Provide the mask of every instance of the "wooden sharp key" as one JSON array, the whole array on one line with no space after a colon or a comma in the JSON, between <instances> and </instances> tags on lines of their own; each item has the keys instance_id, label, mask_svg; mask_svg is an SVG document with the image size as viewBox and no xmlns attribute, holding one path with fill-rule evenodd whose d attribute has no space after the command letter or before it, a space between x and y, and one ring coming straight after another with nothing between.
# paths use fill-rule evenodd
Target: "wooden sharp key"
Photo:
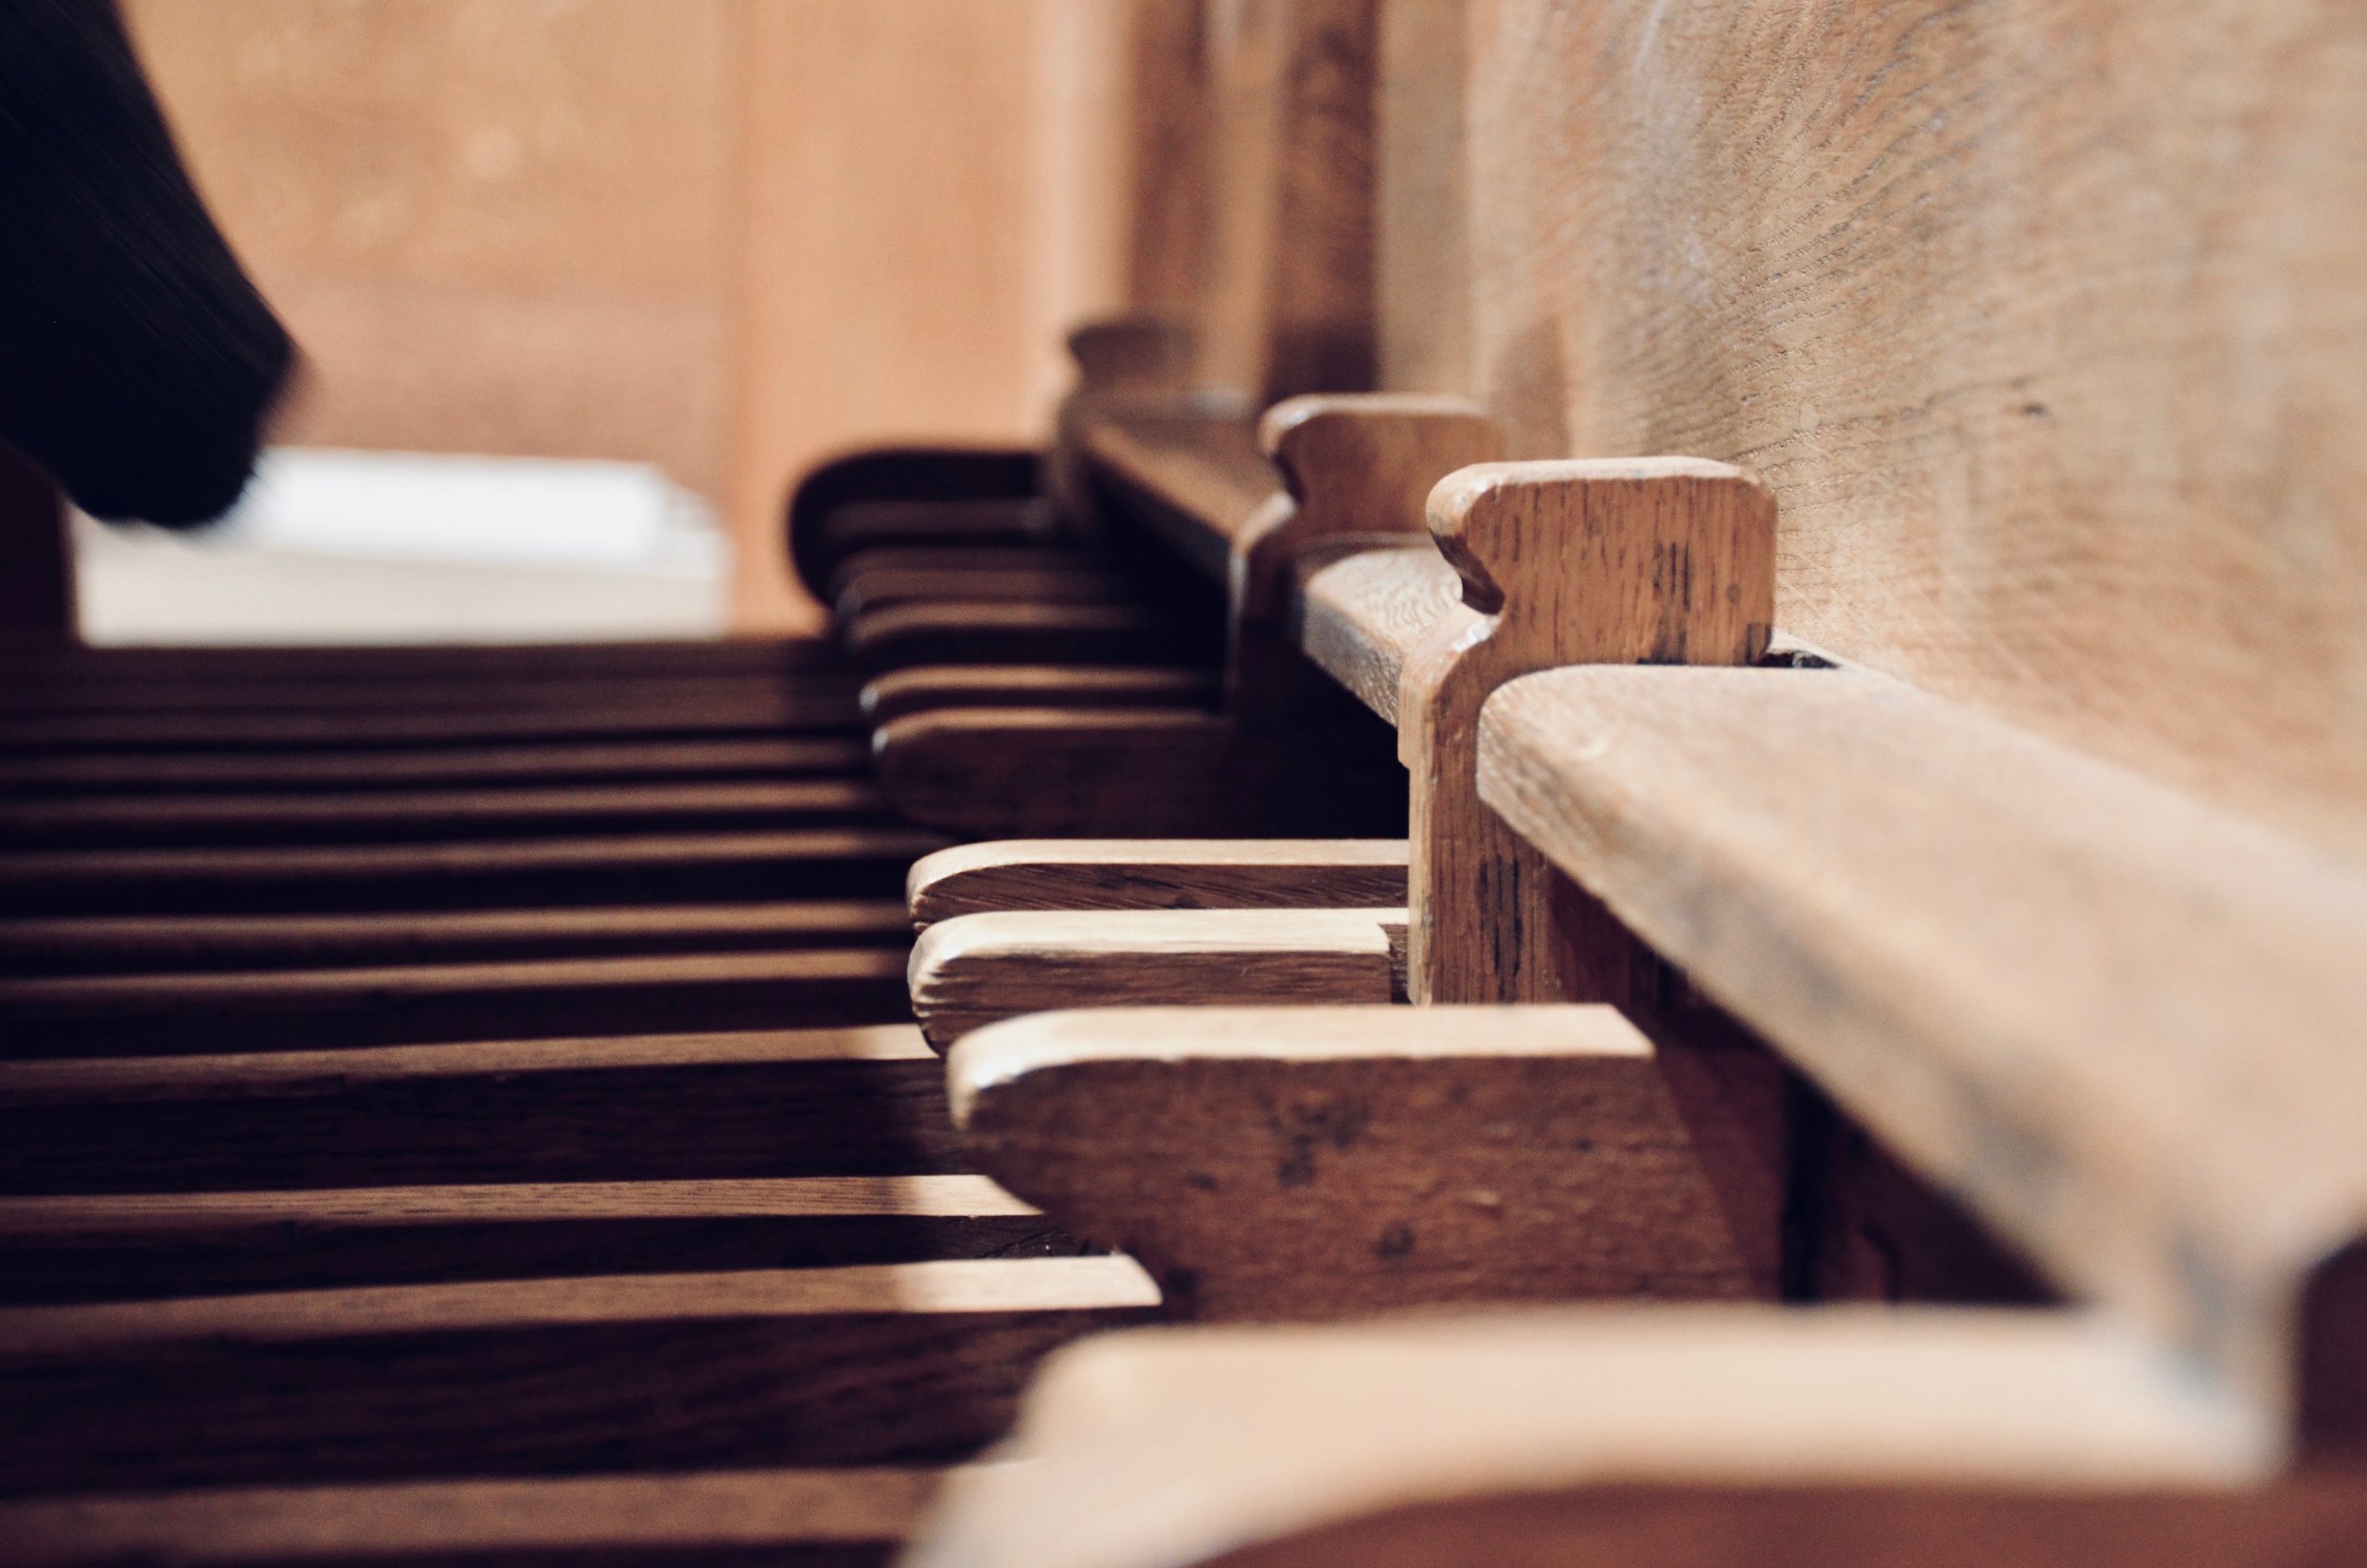
<instances>
[{"instance_id":1,"label":"wooden sharp key","mask_svg":"<svg viewBox=\"0 0 2367 1568\"><path fill-rule=\"evenodd\" d=\"M1398 998L1403 910L1248 909L1244 910L1118 910L972 914L939 921L924 931L913 951L909 971L912 1007L930 1043L943 1051L975 1027L1020 1014L1077 1006L1185 1005L1219 997L1246 1003L1294 1004L1388 1003Z\"/></svg>"},{"instance_id":2,"label":"wooden sharp key","mask_svg":"<svg viewBox=\"0 0 2367 1568\"><path fill-rule=\"evenodd\" d=\"M952 1108L970 1161L1077 1232L1127 1251L1158 1276L1171 1310L1208 1319L1264 1320L1339 1316L1421 1302L1738 1296L1767 1288L1752 1279L1647 1041L1609 1007L1111 1007L1035 1014L976 1030L955 1044L949 1061Z\"/></svg>"},{"instance_id":3,"label":"wooden sharp key","mask_svg":"<svg viewBox=\"0 0 2367 1568\"><path fill-rule=\"evenodd\" d=\"M999 911L1114 909L1402 908L1406 847L1402 840L1318 839L1271 840L1171 839L1167 840L1019 840L956 846L916 861L906 885L912 923L920 928L957 916Z\"/></svg>"}]
</instances>

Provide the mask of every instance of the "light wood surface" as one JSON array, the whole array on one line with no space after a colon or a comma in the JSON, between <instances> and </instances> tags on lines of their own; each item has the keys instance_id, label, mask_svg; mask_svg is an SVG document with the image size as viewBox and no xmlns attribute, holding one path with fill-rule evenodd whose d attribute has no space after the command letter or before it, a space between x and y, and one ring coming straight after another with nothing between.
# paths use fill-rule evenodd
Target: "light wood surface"
<instances>
[{"instance_id":1,"label":"light wood surface","mask_svg":"<svg viewBox=\"0 0 2367 1568\"><path fill-rule=\"evenodd\" d=\"M1399 721L1399 694L1407 655L1432 629L1461 604L1462 580L1433 545L1426 543L1390 548L1347 547L1337 559L1326 560L1320 550L1305 562L1295 604L1298 646L1308 659L1394 728Z\"/></svg>"},{"instance_id":2,"label":"light wood surface","mask_svg":"<svg viewBox=\"0 0 2367 1568\"><path fill-rule=\"evenodd\" d=\"M1267 509L1232 538L1227 574L1227 708L1246 725L1262 730L1287 729L1305 722L1315 704L1296 639L1287 623L1294 569L1315 556L1411 540L1427 543L1426 500L1433 486L1451 471L1502 455L1495 427L1476 406L1458 399L1410 394L1327 394L1290 398L1267 410L1260 422L1259 441L1288 484L1290 505Z\"/></svg>"},{"instance_id":3,"label":"light wood surface","mask_svg":"<svg viewBox=\"0 0 2367 1568\"><path fill-rule=\"evenodd\" d=\"M986 665L982 666L922 666L886 671L863 686L860 703L865 719L875 726L909 714L956 707L1212 707L1219 685L1212 673L1192 668L1099 667L1085 665Z\"/></svg>"},{"instance_id":4,"label":"light wood surface","mask_svg":"<svg viewBox=\"0 0 2367 1568\"><path fill-rule=\"evenodd\" d=\"M1774 508L1765 490L1739 470L1694 458L1662 458L1476 465L1440 481L1430 501L1433 536L1462 579L1464 605L1439 619L1408 654L1400 684L1399 753L1411 775L1408 980L1415 1002L1632 1000L1643 955L1600 912L1557 883L1550 865L1479 801L1475 777L1480 704L1503 681L1541 668L1575 663L1748 663L1765 651L1771 630Z\"/></svg>"},{"instance_id":5,"label":"light wood surface","mask_svg":"<svg viewBox=\"0 0 2367 1568\"><path fill-rule=\"evenodd\" d=\"M916 863L907 880L907 903L913 923L919 928L957 916L1002 910L1324 908L1403 908L1406 846L1402 840L1004 840L940 850Z\"/></svg>"},{"instance_id":6,"label":"light wood surface","mask_svg":"<svg viewBox=\"0 0 2367 1568\"><path fill-rule=\"evenodd\" d=\"M1059 1357L1033 1390L1009 1452L1025 1461L950 1490L910 1560L921 1568L1105 1568L1184 1562L1346 1563L1766 1561L1770 1538L1738 1525L1789 1519L1821 1561L1891 1562L1902 1538L1953 1567L2001 1559L1955 1552L1913 1514L1981 1523L1980 1546L2018 1561L2140 1563L2182 1545L2175 1530L2128 1528L2165 1507L2165 1523L2211 1523L2220 1504L2210 1560L2265 1564L2309 1559L2276 1551L2272 1506L2241 1506L2269 1475L2275 1444L2258 1422L2198 1391L2149 1345L2070 1314L1829 1309L1803 1312L1666 1308L1572 1310L1340 1327L1165 1330L1112 1337ZM2354 1481L2312 1501L2295 1546L2356 1541L2364 1501ZM1405 1529L1405 1510L1471 1504L1436 1532ZM1561 1497L1557 1510L1522 1515L1519 1498ZM1337 1541L1309 1535L1361 1519L1369 1524ZM1753 1516L1747 1503L1789 1497L1794 1506Z\"/></svg>"},{"instance_id":7,"label":"light wood surface","mask_svg":"<svg viewBox=\"0 0 2367 1568\"><path fill-rule=\"evenodd\" d=\"M1534 676L1503 692L1483 724L1482 792L1492 806L1717 1000L1782 1047L1850 1111L2080 1294L2109 1300L2269 1409L2298 1419L2305 1382L2329 1421L2359 1421L2358 1366L2342 1350L2367 1322L2356 1266L2326 1268L2307 1324L2303 1300L2323 1259L2367 1236L2367 1149L2356 1124L2367 1089L2356 1042L2367 1007L2367 881L2308 847L1963 707L1874 675L1847 671L1585 670Z\"/></svg>"},{"instance_id":8,"label":"light wood surface","mask_svg":"<svg viewBox=\"0 0 2367 1568\"><path fill-rule=\"evenodd\" d=\"M1280 472L1295 506L1287 515L1269 514L1272 526L1234 536L1231 576L1235 615L1250 621L1271 621L1280 613L1291 565L1311 544L1344 536L1402 534L1427 543L1427 499L1436 483L1456 470L1502 457L1502 439L1485 411L1468 400L1436 394L1368 393L1305 395L1278 401L1264 412L1258 424L1259 444Z\"/></svg>"},{"instance_id":9,"label":"light wood surface","mask_svg":"<svg viewBox=\"0 0 2367 1568\"><path fill-rule=\"evenodd\" d=\"M1056 1257L282 1292L253 1295L0 1309L0 1382L17 1415L0 1430L8 1491L144 1489L171 1486L454 1478L614 1467L682 1468L924 1462L964 1456L998 1434L1033 1363L1058 1343L1148 1313L1158 1295L1139 1268L1120 1257Z\"/></svg>"},{"instance_id":10,"label":"light wood surface","mask_svg":"<svg viewBox=\"0 0 2367 1568\"><path fill-rule=\"evenodd\" d=\"M1398 998L1400 910L1131 910L977 913L937 922L922 933L909 963L911 1002L925 1037L941 1051L983 1025L1024 1013L1072 1007L1188 1006L1219 997L1242 1005L1384 1004Z\"/></svg>"},{"instance_id":11,"label":"light wood surface","mask_svg":"<svg viewBox=\"0 0 2367 1568\"><path fill-rule=\"evenodd\" d=\"M911 1024L844 1028L563 1038L164 1057L0 1061L0 1188L14 1194L207 1192L420 1185L950 1173L959 1167L935 1059Z\"/></svg>"},{"instance_id":12,"label":"light wood surface","mask_svg":"<svg viewBox=\"0 0 2367 1568\"><path fill-rule=\"evenodd\" d=\"M1297 393L1361 390L1371 386L1376 365L1373 241L1375 81L1378 70L1378 8L1368 0L1209 0L1201 14L1214 124L1209 145L1212 205L1207 252L1195 293L1201 382L1248 395L1259 405Z\"/></svg>"},{"instance_id":13,"label":"light wood surface","mask_svg":"<svg viewBox=\"0 0 2367 1568\"><path fill-rule=\"evenodd\" d=\"M1212 1321L1327 1318L1417 1303L1742 1295L1772 1285L1751 1280L1647 1042L1610 1007L1250 1007L1225 1006L1111 1007L1033 1014L973 1031L953 1047L947 1065L952 1107L969 1160L1078 1233L1126 1251L1159 1278L1171 1310Z\"/></svg>"},{"instance_id":14,"label":"light wood surface","mask_svg":"<svg viewBox=\"0 0 2367 1568\"><path fill-rule=\"evenodd\" d=\"M359 1557L401 1563L589 1551L632 1551L655 1555L762 1551L784 1554L831 1545L891 1543L902 1540L941 1485L943 1470L926 1468L845 1467L693 1472L667 1476L594 1475L530 1479L311 1487L205 1488L155 1493L0 1502L0 1528L16 1561L36 1568L163 1557L192 1563L309 1563Z\"/></svg>"},{"instance_id":15,"label":"light wood surface","mask_svg":"<svg viewBox=\"0 0 2367 1568\"><path fill-rule=\"evenodd\" d=\"M1935 0L1886 6L1509 0L1468 9L1465 168L1468 172L1472 392L1504 420L1517 456L1678 450L1749 466L1782 510L1778 620L1815 643L2358 857L2367 854L2367 731L2357 673L2367 661L2367 450L2347 434L2367 425L2367 328L2355 281L2367 267L2367 60L2355 12L2305 0L2218 0L2175 11L2115 0L2016 0L1973 11ZM1440 214L1408 205L1395 218L1418 227Z\"/></svg>"}]
</instances>

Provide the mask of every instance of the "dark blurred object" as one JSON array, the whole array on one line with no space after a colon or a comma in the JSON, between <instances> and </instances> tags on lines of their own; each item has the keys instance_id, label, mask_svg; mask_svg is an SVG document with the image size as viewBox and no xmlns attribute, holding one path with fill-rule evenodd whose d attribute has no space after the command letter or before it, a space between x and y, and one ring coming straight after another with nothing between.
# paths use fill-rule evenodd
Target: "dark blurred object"
<instances>
[{"instance_id":1,"label":"dark blurred object","mask_svg":"<svg viewBox=\"0 0 2367 1568\"><path fill-rule=\"evenodd\" d=\"M185 526L215 518L237 499L252 470L263 425L288 376L294 351L287 334L241 270L190 183L112 0L9 0L0 7L0 436L41 463L81 508L100 518Z\"/></svg>"}]
</instances>

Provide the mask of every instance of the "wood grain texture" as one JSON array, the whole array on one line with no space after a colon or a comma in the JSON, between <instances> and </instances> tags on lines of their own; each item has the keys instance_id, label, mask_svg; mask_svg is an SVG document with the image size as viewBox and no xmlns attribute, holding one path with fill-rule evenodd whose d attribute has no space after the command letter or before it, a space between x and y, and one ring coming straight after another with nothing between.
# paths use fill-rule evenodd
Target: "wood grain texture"
<instances>
[{"instance_id":1,"label":"wood grain texture","mask_svg":"<svg viewBox=\"0 0 2367 1568\"><path fill-rule=\"evenodd\" d=\"M1003 910L1320 908L1403 908L1406 846L1402 840L1324 839L1320 840L1004 840L939 850L915 864L907 882L906 899L913 923L919 928L957 916Z\"/></svg>"},{"instance_id":2,"label":"wood grain texture","mask_svg":"<svg viewBox=\"0 0 2367 1568\"><path fill-rule=\"evenodd\" d=\"M710 672L640 673L628 665L612 671L582 674L488 668L463 675L335 675L306 673L298 651L287 672L209 672L202 667L187 670L133 668L35 678L0 691L0 712L12 717L44 713L368 713L499 709L570 709L599 705L725 707L741 702L760 712L786 700L844 690L845 669L721 669Z\"/></svg>"},{"instance_id":3,"label":"wood grain texture","mask_svg":"<svg viewBox=\"0 0 2367 1568\"><path fill-rule=\"evenodd\" d=\"M326 968L679 953L881 946L897 942L907 929L903 904L893 901L820 900L811 902L427 912L403 914L111 916L0 920L0 976Z\"/></svg>"},{"instance_id":4,"label":"wood grain texture","mask_svg":"<svg viewBox=\"0 0 2367 1568\"><path fill-rule=\"evenodd\" d=\"M1646 1041L1610 1007L1245 1007L1227 1005L1039 1013L973 1031L953 1047L947 1066L952 1111L970 1161L1078 1232L1133 1256L1160 1280L1170 1310L1214 1322L1330 1318L1418 1303L1744 1295L1753 1289Z\"/></svg>"},{"instance_id":5,"label":"wood grain texture","mask_svg":"<svg viewBox=\"0 0 2367 1568\"><path fill-rule=\"evenodd\" d=\"M1506 421L1518 455L1678 450L1748 465L1782 508L1779 620L1816 643L2359 857L2366 852L2367 451L2347 434L2367 424L2367 329L2356 282L2367 265L2367 17L2313 0L2213 0L2177 11L2127 0L1789 4L1504 0L1472 9L1468 91L1477 394Z\"/></svg>"},{"instance_id":6,"label":"wood grain texture","mask_svg":"<svg viewBox=\"0 0 2367 1568\"><path fill-rule=\"evenodd\" d=\"M603 739L629 736L657 739L828 732L851 728L856 722L855 683L840 676L792 688L707 702L593 700L577 706L448 707L308 712L204 712L18 714L0 717L0 754L80 749L174 749L389 746Z\"/></svg>"},{"instance_id":7,"label":"wood grain texture","mask_svg":"<svg viewBox=\"0 0 2367 1568\"><path fill-rule=\"evenodd\" d=\"M346 912L609 902L624 890L642 899L688 902L738 899L871 897L897 892L910 862L942 844L934 834L902 827L752 833L688 833L396 845L29 850L0 859L0 910L9 914L200 913L212 910Z\"/></svg>"},{"instance_id":8,"label":"wood grain texture","mask_svg":"<svg viewBox=\"0 0 2367 1568\"><path fill-rule=\"evenodd\" d=\"M1142 1272L1123 1258L1041 1258L286 1292L257 1295L0 1310L0 1381L17 1416L0 1431L8 1492L565 1473L596 1466L693 1469L780 1464L922 1462L960 1457L997 1435L1033 1363L1059 1342L1146 1314L1158 1297Z\"/></svg>"},{"instance_id":9,"label":"wood grain texture","mask_svg":"<svg viewBox=\"0 0 2367 1568\"><path fill-rule=\"evenodd\" d=\"M814 1267L1077 1254L1091 1250L983 1178L972 1176L770 1178L438 1185L181 1194L70 1195L0 1199L0 1301L14 1305L146 1299L348 1286Z\"/></svg>"},{"instance_id":10,"label":"wood grain texture","mask_svg":"<svg viewBox=\"0 0 2367 1568\"><path fill-rule=\"evenodd\" d=\"M497 644L401 644L78 647L56 650L9 650L0 659L8 668L49 682L110 684L124 677L190 679L405 681L549 678L565 679L844 670L835 644L824 637L729 636L723 638Z\"/></svg>"},{"instance_id":11,"label":"wood grain texture","mask_svg":"<svg viewBox=\"0 0 2367 1568\"><path fill-rule=\"evenodd\" d=\"M2357 1291L2305 1332L2302 1298L2322 1260L2367 1235L2367 1164L2354 1113L2367 1098L2356 1041L2367 1004L2367 880L2306 846L1970 710L1869 673L1593 669L1539 675L1506 690L1483 724L1482 791L1491 805L1707 991L1784 1049L1858 1117L2078 1294L2111 1302L2289 1423L2305 1380L2336 1402L2352 1368L2334 1347L2360 1332Z\"/></svg>"},{"instance_id":12,"label":"wood grain texture","mask_svg":"<svg viewBox=\"0 0 2367 1568\"><path fill-rule=\"evenodd\" d=\"M1428 543L1427 500L1434 485L1455 470L1502 457L1502 439L1486 412L1465 399L1436 394L1369 393L1299 396L1273 404L1260 417L1259 444L1281 475L1295 506L1288 514L1265 514L1271 526L1234 536L1231 574L1234 615L1247 621L1269 621L1280 615L1292 563L1311 545L1342 536L1402 534Z\"/></svg>"},{"instance_id":13,"label":"wood grain texture","mask_svg":"<svg viewBox=\"0 0 2367 1568\"><path fill-rule=\"evenodd\" d=\"M1461 603L1462 580L1433 547L1425 544L1388 548L1352 548L1332 560L1320 551L1305 562L1293 609L1297 645L1308 659L1394 728L1399 721L1398 698L1408 653Z\"/></svg>"},{"instance_id":14,"label":"wood grain texture","mask_svg":"<svg viewBox=\"0 0 2367 1568\"><path fill-rule=\"evenodd\" d=\"M1749 663L1765 650L1771 629L1774 511L1767 493L1739 470L1687 457L1472 466L1440 482L1430 504L1437 546L1462 579L1464 604L1437 621L1407 656L1401 679L1398 749L1411 775L1408 987L1416 1002L1631 1000L1643 956L1601 912L1557 884L1552 867L1480 802L1475 776L1480 704L1503 681L1541 668L1578 663Z\"/></svg>"},{"instance_id":15,"label":"wood grain texture","mask_svg":"<svg viewBox=\"0 0 2367 1568\"><path fill-rule=\"evenodd\" d=\"M945 708L978 707L1059 708L1213 707L1219 684L1211 672L1194 668L1099 667L1085 665L986 665L982 666L923 666L887 671L863 686L861 701L865 719L876 726L906 715Z\"/></svg>"},{"instance_id":16,"label":"wood grain texture","mask_svg":"<svg viewBox=\"0 0 2367 1568\"><path fill-rule=\"evenodd\" d=\"M1243 1005L1385 1004L1397 998L1397 938L1404 914L1392 910L1162 910L977 913L941 921L922 933L910 961L911 1002L925 1037L941 1051L983 1025L1025 1013L1077 1007L1187 1006L1218 998Z\"/></svg>"},{"instance_id":17,"label":"wood grain texture","mask_svg":"<svg viewBox=\"0 0 2367 1568\"><path fill-rule=\"evenodd\" d=\"M1766 1562L1771 1541L1797 1541L1801 1561L2109 1563L2126 1568L2168 1558L2269 1566L2343 1557L2360 1540L2367 1502L2352 1474L2268 1487L2269 1449L2258 1427L2198 1392L2148 1345L2072 1314L1838 1309L1779 1314L1727 1308L1626 1310L1596 1308L1352 1327L1168 1330L1115 1336L1058 1357L1032 1391L1009 1452L1027 1460L952 1488L909 1559L917 1568L1124 1568L1183 1562L1423 1565L1467 1562Z\"/></svg>"},{"instance_id":18,"label":"wood grain texture","mask_svg":"<svg viewBox=\"0 0 2367 1568\"><path fill-rule=\"evenodd\" d=\"M1259 406L1297 393L1362 390L1371 386L1376 364L1373 267L1375 84L1378 68L1378 8L1373 0L1208 0L1204 33L1214 124L1210 143L1213 222L1196 299L1200 382L1247 396Z\"/></svg>"},{"instance_id":19,"label":"wood grain texture","mask_svg":"<svg viewBox=\"0 0 2367 1568\"><path fill-rule=\"evenodd\" d=\"M632 1552L678 1562L761 1551L776 1561L802 1565L817 1548L862 1544L884 1548L905 1537L939 1488L944 1471L934 1468L845 1467L695 1472L663 1476L598 1475L516 1480L207 1488L0 1503L0 1533L10 1541L13 1559L32 1568L164 1558L185 1562L314 1564L361 1558L385 1562L511 1561L567 1553ZM840 1568L863 1559L843 1556L810 1559Z\"/></svg>"},{"instance_id":20,"label":"wood grain texture","mask_svg":"<svg viewBox=\"0 0 2367 1568\"><path fill-rule=\"evenodd\" d=\"M257 792L0 801L0 847L335 843L389 844L411 841L689 830L786 829L880 822L889 814L876 785L853 778L552 786L467 790L356 790L333 793Z\"/></svg>"},{"instance_id":21,"label":"wood grain texture","mask_svg":"<svg viewBox=\"0 0 2367 1568\"><path fill-rule=\"evenodd\" d=\"M1403 824L1403 775L1387 754L1385 734L1252 735L1223 717L1179 708L1075 709L976 708L927 711L889 722L874 737L879 778L900 812L917 823L972 839L1047 835L1099 837L1396 832Z\"/></svg>"},{"instance_id":22,"label":"wood grain texture","mask_svg":"<svg viewBox=\"0 0 2367 1568\"><path fill-rule=\"evenodd\" d=\"M1467 59L1472 0L1383 0L1380 16L1375 258L1380 359L1379 385L1400 391L1470 393L1479 385L1472 362L1471 208L1477 198L1468 159L1469 71Z\"/></svg>"},{"instance_id":23,"label":"wood grain texture","mask_svg":"<svg viewBox=\"0 0 2367 1568\"><path fill-rule=\"evenodd\" d=\"M208 750L162 753L117 750L0 757L0 795L151 793L240 790L454 789L519 784L553 787L643 781L854 775L863 771L868 747L859 734L769 738L418 746L395 749Z\"/></svg>"},{"instance_id":24,"label":"wood grain texture","mask_svg":"<svg viewBox=\"0 0 2367 1568\"><path fill-rule=\"evenodd\" d=\"M17 1195L228 1191L431 1185L948 1173L959 1167L938 1066L917 1030L909 1024L850 1028L505 1041L220 1055L0 1061L0 1189Z\"/></svg>"},{"instance_id":25,"label":"wood grain texture","mask_svg":"<svg viewBox=\"0 0 2367 1568\"><path fill-rule=\"evenodd\" d=\"M1293 570L1314 558L1411 539L1427 543L1426 499L1433 484L1452 471L1502 455L1493 423L1474 404L1446 396L1400 394L1328 394L1290 398L1267 410L1260 422L1259 440L1289 487L1290 506L1267 508L1232 539L1227 579L1227 708L1246 725L1265 732L1298 728L1336 697L1308 671L1289 620Z\"/></svg>"},{"instance_id":26,"label":"wood grain texture","mask_svg":"<svg viewBox=\"0 0 2367 1568\"><path fill-rule=\"evenodd\" d=\"M356 1045L698 1029L858 1025L897 1019L905 951L900 940L884 946L371 966L339 969L78 975L0 979L0 1018L7 1057L108 1056L314 1048L329 1041Z\"/></svg>"}]
</instances>

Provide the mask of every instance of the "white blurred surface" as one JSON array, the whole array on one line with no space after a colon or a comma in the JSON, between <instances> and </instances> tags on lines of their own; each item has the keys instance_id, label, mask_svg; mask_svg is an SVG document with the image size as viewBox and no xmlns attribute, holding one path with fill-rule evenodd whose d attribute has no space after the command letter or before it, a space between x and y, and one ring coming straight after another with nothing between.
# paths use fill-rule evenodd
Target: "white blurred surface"
<instances>
[{"instance_id":1,"label":"white blurred surface","mask_svg":"<svg viewBox=\"0 0 2367 1568\"><path fill-rule=\"evenodd\" d=\"M650 466L612 462L273 449L238 508L214 528L185 537L147 528L116 529L76 520L77 582L83 637L94 644L489 641L718 636L726 627L728 550L706 505Z\"/></svg>"}]
</instances>

